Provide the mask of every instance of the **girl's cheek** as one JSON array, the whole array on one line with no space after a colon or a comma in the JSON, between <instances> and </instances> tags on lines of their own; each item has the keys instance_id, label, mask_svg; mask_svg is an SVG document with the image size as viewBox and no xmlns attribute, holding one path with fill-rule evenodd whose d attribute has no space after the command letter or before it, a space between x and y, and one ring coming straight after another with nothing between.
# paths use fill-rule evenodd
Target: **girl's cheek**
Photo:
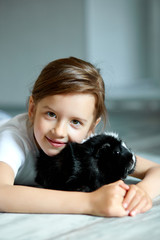
<instances>
[{"instance_id":1,"label":"girl's cheek","mask_svg":"<svg viewBox=\"0 0 160 240\"><path fill-rule=\"evenodd\" d=\"M73 129L75 130L71 130L68 135L69 135L69 141L73 142L82 143L82 141L88 137L88 132L85 130L82 131L81 129L81 131L76 129L77 130Z\"/></svg>"}]
</instances>

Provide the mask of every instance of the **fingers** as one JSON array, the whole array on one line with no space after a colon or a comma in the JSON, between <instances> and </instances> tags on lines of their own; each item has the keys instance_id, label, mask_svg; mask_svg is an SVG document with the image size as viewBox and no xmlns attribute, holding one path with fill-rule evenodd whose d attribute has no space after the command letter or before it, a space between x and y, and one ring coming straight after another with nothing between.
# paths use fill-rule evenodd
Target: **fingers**
<instances>
[{"instance_id":1,"label":"fingers","mask_svg":"<svg viewBox=\"0 0 160 240\"><path fill-rule=\"evenodd\" d=\"M130 189L127 193L123 202L123 205L126 210L127 208L128 210L129 204L131 208L131 202L135 196L136 193L137 192L133 190L135 189L131 189L130 187Z\"/></svg>"},{"instance_id":2,"label":"fingers","mask_svg":"<svg viewBox=\"0 0 160 240\"><path fill-rule=\"evenodd\" d=\"M145 198L144 201L142 199L139 203L138 201L136 205L136 202L134 207L134 204L133 206L129 206L128 210L129 209L131 208L132 209L127 211L129 211L129 215L132 216L134 216L139 213L142 213L142 209L147 209L145 211L149 210L148 209L147 204L147 202Z\"/></svg>"},{"instance_id":3,"label":"fingers","mask_svg":"<svg viewBox=\"0 0 160 240\"><path fill-rule=\"evenodd\" d=\"M122 196L124 199L124 195L125 196L127 191L129 190L129 186L126 184L121 180L117 181L113 183L106 185L105 185L106 187L110 186L112 190L113 195Z\"/></svg>"},{"instance_id":4,"label":"fingers","mask_svg":"<svg viewBox=\"0 0 160 240\"><path fill-rule=\"evenodd\" d=\"M152 206L152 202L150 198L147 193L135 185L131 185L129 190L126 195L123 202L123 207L127 210L129 211L129 215L131 216L135 216L137 213L141 213L146 211L150 209Z\"/></svg>"},{"instance_id":5,"label":"fingers","mask_svg":"<svg viewBox=\"0 0 160 240\"><path fill-rule=\"evenodd\" d=\"M92 210L93 208L94 215L96 210L96 215L103 216L116 216L120 217L129 215L131 216L135 216L136 214L144 212L148 210L152 207L152 203L151 199L147 193L137 185L131 185L129 186L122 181L120 179L119 181L106 185L91 193L92 194L91 201L93 206Z\"/></svg>"},{"instance_id":6,"label":"fingers","mask_svg":"<svg viewBox=\"0 0 160 240\"><path fill-rule=\"evenodd\" d=\"M121 180L118 181L119 186L123 188L123 189L127 191L128 189L129 191L129 186L126 184Z\"/></svg>"},{"instance_id":7,"label":"fingers","mask_svg":"<svg viewBox=\"0 0 160 240\"><path fill-rule=\"evenodd\" d=\"M136 214L145 212L149 210L152 206L152 201L146 197L145 196L141 198L140 201L137 201L137 205L135 200L135 204L132 205L134 206L130 205L128 211L129 209L129 215L131 216L135 216ZM130 209L131 207L131 211Z\"/></svg>"},{"instance_id":8,"label":"fingers","mask_svg":"<svg viewBox=\"0 0 160 240\"><path fill-rule=\"evenodd\" d=\"M128 211L125 210L122 204L125 195L128 188L128 186L121 181L118 181L107 185L105 185L95 191L90 193L91 210L91 214L93 214L94 212L95 215L113 217L121 217L126 216L128 215Z\"/></svg>"}]
</instances>

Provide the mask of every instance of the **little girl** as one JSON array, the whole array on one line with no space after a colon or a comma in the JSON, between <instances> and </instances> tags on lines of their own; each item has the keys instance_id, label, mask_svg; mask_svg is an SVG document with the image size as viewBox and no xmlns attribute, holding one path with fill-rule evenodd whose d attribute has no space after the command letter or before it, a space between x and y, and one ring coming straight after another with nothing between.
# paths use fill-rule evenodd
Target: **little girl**
<instances>
[{"instance_id":1,"label":"little girl","mask_svg":"<svg viewBox=\"0 0 160 240\"><path fill-rule=\"evenodd\" d=\"M132 216L146 211L150 209L152 205L152 199L160 193L160 166L153 162L137 157L137 165L133 176L144 180L137 184L128 186L124 182L120 180L112 184L106 185L91 193L61 191L44 189L36 187L35 180L36 173L35 168L36 158L41 148L47 155L52 156L58 153L65 147L68 142L74 141L80 143L94 132L96 126L102 119L105 124L106 120L106 110L104 102L105 96L104 84L101 76L96 68L89 63L76 58L71 57L54 61L50 63L43 69L34 85L29 101L28 113L18 115L7 122L0 127L0 212L39 213L61 213L88 214L102 216Z\"/></svg>"}]
</instances>

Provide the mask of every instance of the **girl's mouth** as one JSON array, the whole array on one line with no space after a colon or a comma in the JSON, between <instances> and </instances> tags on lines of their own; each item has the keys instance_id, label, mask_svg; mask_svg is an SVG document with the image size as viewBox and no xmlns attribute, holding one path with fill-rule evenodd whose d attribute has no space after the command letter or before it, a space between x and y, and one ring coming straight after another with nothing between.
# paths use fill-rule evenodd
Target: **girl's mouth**
<instances>
[{"instance_id":1,"label":"girl's mouth","mask_svg":"<svg viewBox=\"0 0 160 240\"><path fill-rule=\"evenodd\" d=\"M59 141L55 140L52 140L47 137L46 138L51 145L56 148L60 148L66 146L66 143L64 142Z\"/></svg>"}]
</instances>

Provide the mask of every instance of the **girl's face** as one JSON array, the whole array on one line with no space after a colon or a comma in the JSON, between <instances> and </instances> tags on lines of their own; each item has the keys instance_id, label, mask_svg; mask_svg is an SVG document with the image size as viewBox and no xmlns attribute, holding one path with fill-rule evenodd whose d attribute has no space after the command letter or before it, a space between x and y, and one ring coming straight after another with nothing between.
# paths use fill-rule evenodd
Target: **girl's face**
<instances>
[{"instance_id":1,"label":"girl's face","mask_svg":"<svg viewBox=\"0 0 160 240\"><path fill-rule=\"evenodd\" d=\"M90 135L100 120L99 118L94 124L95 114L95 97L90 94L62 94L58 95L49 96L44 98L35 105L32 97L30 97L29 108L29 117L32 122L33 120L34 134L35 138L38 145L48 156L53 156L60 152L64 148L68 142L76 142L80 143L84 139Z\"/></svg>"}]
</instances>

